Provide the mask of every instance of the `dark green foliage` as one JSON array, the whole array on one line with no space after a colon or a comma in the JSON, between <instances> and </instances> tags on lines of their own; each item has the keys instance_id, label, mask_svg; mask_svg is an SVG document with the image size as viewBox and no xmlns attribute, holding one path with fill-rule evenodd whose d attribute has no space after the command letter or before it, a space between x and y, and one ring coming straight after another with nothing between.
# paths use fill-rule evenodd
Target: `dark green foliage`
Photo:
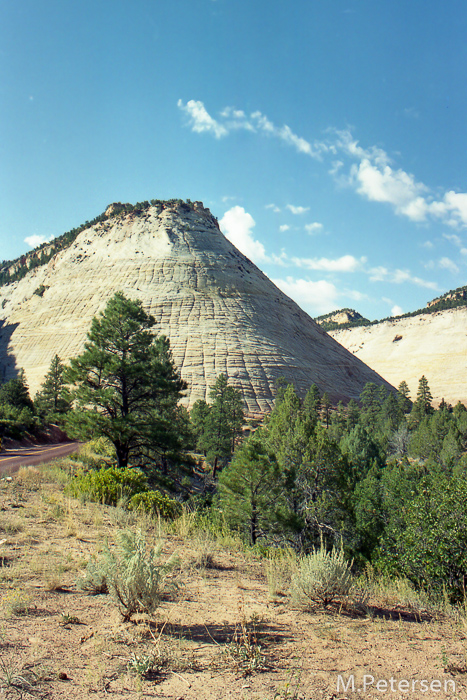
<instances>
[{"instance_id":1,"label":"dark green foliage","mask_svg":"<svg viewBox=\"0 0 467 700\"><path fill-rule=\"evenodd\" d=\"M372 467L381 467L384 462L384 457L378 445L372 439L369 434L362 426L358 424L347 434L342 439L340 443L340 448L342 452L346 457L351 469L352 478L355 484L358 481L365 478Z\"/></svg>"},{"instance_id":2,"label":"dark green foliage","mask_svg":"<svg viewBox=\"0 0 467 700\"><path fill-rule=\"evenodd\" d=\"M316 424L319 420L321 405L321 394L316 384L312 384L305 397L303 403L303 409L312 421Z\"/></svg>"},{"instance_id":3,"label":"dark green foliage","mask_svg":"<svg viewBox=\"0 0 467 700\"><path fill-rule=\"evenodd\" d=\"M36 426L36 419L31 409L27 407L21 409L7 404L0 404L0 437L4 436L16 439L21 439L25 432L32 431Z\"/></svg>"},{"instance_id":4,"label":"dark green foliage","mask_svg":"<svg viewBox=\"0 0 467 700\"><path fill-rule=\"evenodd\" d=\"M432 401L433 399L426 377L424 375L420 378L417 392L417 396L412 408L410 419L411 425L417 426L424 417L433 413Z\"/></svg>"},{"instance_id":5,"label":"dark green foliage","mask_svg":"<svg viewBox=\"0 0 467 700\"><path fill-rule=\"evenodd\" d=\"M412 404L410 398L410 391L408 385L404 380L399 385L396 398L401 411L405 414L409 413L411 409Z\"/></svg>"},{"instance_id":6,"label":"dark green foliage","mask_svg":"<svg viewBox=\"0 0 467 700\"><path fill-rule=\"evenodd\" d=\"M57 420L61 414L66 414L71 408L70 394L64 382L64 374L65 368L57 354L52 359L48 372L45 377L40 390L35 397L35 404L38 414L43 418L49 421Z\"/></svg>"},{"instance_id":7,"label":"dark green foliage","mask_svg":"<svg viewBox=\"0 0 467 700\"><path fill-rule=\"evenodd\" d=\"M266 449L259 435L254 435L247 440L237 449L231 463L223 469L219 477L218 494L219 505L226 521L230 526L242 532L252 545L256 544L259 538L269 539L276 531L280 508L281 479L277 461Z\"/></svg>"},{"instance_id":8,"label":"dark green foliage","mask_svg":"<svg viewBox=\"0 0 467 700\"><path fill-rule=\"evenodd\" d=\"M337 538L347 516L346 477L346 462L329 433L322 425L317 424L307 409L302 407L293 386L289 385L285 390L281 401L276 404L265 425L264 436L266 443L277 459L284 487L283 497L286 504L282 526L282 536L299 549L308 549L319 544L323 530L332 541Z\"/></svg>"},{"instance_id":9,"label":"dark green foliage","mask_svg":"<svg viewBox=\"0 0 467 700\"><path fill-rule=\"evenodd\" d=\"M196 402L193 408L191 418L194 432L197 439L197 446L206 456L213 466L213 475L215 477L219 466L223 467L230 459L234 451L237 438L241 435L244 417L243 412L243 400L240 392L228 384L227 376L220 374L210 391L209 397L211 402L209 405L201 400Z\"/></svg>"},{"instance_id":10,"label":"dark green foliage","mask_svg":"<svg viewBox=\"0 0 467 700\"><path fill-rule=\"evenodd\" d=\"M108 303L105 311L93 319L84 352L78 358L72 359L66 374L66 381L75 385L72 396L76 404L75 410L67 416L67 428L70 434L85 440L102 435L108 438L115 447L119 467L127 466L130 458L149 458L177 450L180 446L177 431L177 404L186 385L181 379L173 363L168 340L164 336L156 337L153 331L155 320L144 311L141 302L128 299L119 291Z\"/></svg>"},{"instance_id":11,"label":"dark green foliage","mask_svg":"<svg viewBox=\"0 0 467 700\"><path fill-rule=\"evenodd\" d=\"M151 514L155 514L165 519L173 519L181 514L181 507L179 502L166 496L157 490L153 490L135 493L130 499L128 505L129 510L140 511Z\"/></svg>"},{"instance_id":12,"label":"dark green foliage","mask_svg":"<svg viewBox=\"0 0 467 700\"><path fill-rule=\"evenodd\" d=\"M407 577L417 584L440 593L446 586L452 602L458 602L464 599L467 574L467 513L465 505L467 501L467 483L464 477L451 477L441 473L434 473L423 480L420 485L418 494L407 503L399 522L389 524L382 543L382 552L386 566Z\"/></svg>"},{"instance_id":13,"label":"dark green foliage","mask_svg":"<svg viewBox=\"0 0 467 700\"><path fill-rule=\"evenodd\" d=\"M17 377L10 380L0 386L0 406L2 403L20 410L27 408L32 412L34 411L34 406L29 394L29 390L23 368L20 370Z\"/></svg>"},{"instance_id":14,"label":"dark green foliage","mask_svg":"<svg viewBox=\"0 0 467 700\"><path fill-rule=\"evenodd\" d=\"M34 290L34 294L40 297L42 297L44 293L49 287L42 284L39 287ZM38 260L36 259L35 259L37 262L36 266L40 264Z\"/></svg>"}]
</instances>

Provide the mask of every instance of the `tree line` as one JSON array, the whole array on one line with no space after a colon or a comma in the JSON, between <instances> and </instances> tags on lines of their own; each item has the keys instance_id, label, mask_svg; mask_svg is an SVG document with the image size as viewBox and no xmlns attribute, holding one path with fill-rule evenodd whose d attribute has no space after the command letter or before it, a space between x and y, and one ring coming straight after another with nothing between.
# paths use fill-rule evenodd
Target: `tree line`
<instances>
[{"instance_id":1,"label":"tree line","mask_svg":"<svg viewBox=\"0 0 467 700\"><path fill-rule=\"evenodd\" d=\"M38 422L59 421L70 436L83 440L104 436L114 448L116 469L142 469L157 487L240 532L251 546L262 548L289 546L305 554L323 542L330 548L341 545L356 567L371 565L390 574L404 575L417 584L438 592L446 588L454 601L463 595L467 568L467 409L460 401L453 407L443 401L435 410L428 380L422 376L413 401L405 381L395 391L367 382L358 400L331 406L328 396L315 385L300 399L293 385L279 381L274 408L259 425L245 426L241 393L221 374L209 391L208 400L197 400L190 413L179 404L186 386L174 364L168 339L155 333L155 319L144 311L142 304L117 293L93 320L83 352L65 367L56 355L33 404L30 398L23 373L0 387L0 429L10 433Z\"/></svg>"}]
</instances>

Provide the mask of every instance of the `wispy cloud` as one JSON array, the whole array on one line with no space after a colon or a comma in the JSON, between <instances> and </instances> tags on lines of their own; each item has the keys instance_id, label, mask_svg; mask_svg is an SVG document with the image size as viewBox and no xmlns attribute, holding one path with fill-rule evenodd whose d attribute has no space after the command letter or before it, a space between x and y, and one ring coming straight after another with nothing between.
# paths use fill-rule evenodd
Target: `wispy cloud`
<instances>
[{"instance_id":1,"label":"wispy cloud","mask_svg":"<svg viewBox=\"0 0 467 700\"><path fill-rule=\"evenodd\" d=\"M270 209L275 213L280 213L281 211L281 209L276 205L272 203L271 204L267 204L265 207L266 209Z\"/></svg>"},{"instance_id":2,"label":"wispy cloud","mask_svg":"<svg viewBox=\"0 0 467 700\"><path fill-rule=\"evenodd\" d=\"M456 234L443 234L443 237L447 240L452 243L458 248L461 255L467 255L467 248L461 238Z\"/></svg>"},{"instance_id":3,"label":"wispy cloud","mask_svg":"<svg viewBox=\"0 0 467 700\"><path fill-rule=\"evenodd\" d=\"M309 235L314 235L322 231L323 229L323 224L318 222L312 222L314 223L307 224L305 225L305 229Z\"/></svg>"},{"instance_id":4,"label":"wispy cloud","mask_svg":"<svg viewBox=\"0 0 467 700\"><path fill-rule=\"evenodd\" d=\"M446 192L441 199L436 199L425 184L417 181L413 175L400 168L394 168L391 157L382 149L374 146L365 149L359 145L349 130L335 132L336 136L335 147L357 162L351 165L347 182L361 195L372 201L391 204L397 214L403 215L416 222L425 221L430 218L440 220L452 227L467 226L467 193ZM342 183L342 176L338 178Z\"/></svg>"},{"instance_id":5,"label":"wispy cloud","mask_svg":"<svg viewBox=\"0 0 467 700\"><path fill-rule=\"evenodd\" d=\"M371 282L391 282L397 284L408 282L412 283L418 286L438 291L439 289L437 283L425 280L411 274L409 270L395 269L397 270L390 270L383 266L380 266L369 269L369 278Z\"/></svg>"},{"instance_id":6,"label":"wispy cloud","mask_svg":"<svg viewBox=\"0 0 467 700\"><path fill-rule=\"evenodd\" d=\"M286 224L282 224L284 225L280 225L279 230L281 232L285 232L289 230L290 230L290 226Z\"/></svg>"},{"instance_id":7,"label":"wispy cloud","mask_svg":"<svg viewBox=\"0 0 467 700\"><path fill-rule=\"evenodd\" d=\"M453 228L467 228L467 193L448 190L439 198L422 182L418 181L414 175L395 165L386 151L376 146L362 147L349 130L328 129L327 138L310 141L297 134L287 125L277 126L263 113L256 111L248 115L244 111L231 107L224 108L217 119L210 115L201 101L191 100L185 104L179 99L178 106L188 117L192 130L198 133L206 132L219 139L237 130L244 130L278 139L298 152L320 161L326 156L332 158L329 172L337 181L351 186L361 196L369 200L390 205L398 215L403 216L415 222L438 220Z\"/></svg>"},{"instance_id":8,"label":"wispy cloud","mask_svg":"<svg viewBox=\"0 0 467 700\"><path fill-rule=\"evenodd\" d=\"M287 203L286 207L292 214L297 215L302 215L309 211L309 207L299 206L295 206Z\"/></svg>"},{"instance_id":9,"label":"wispy cloud","mask_svg":"<svg viewBox=\"0 0 467 700\"><path fill-rule=\"evenodd\" d=\"M279 139L299 152L319 160L329 150L329 146L323 141L310 142L294 133L288 125L278 127L267 117L258 110L248 115L243 111L232 107L225 107L220 113L220 119L215 119L210 115L201 101L191 100L185 104L179 98L177 106L188 115L191 128L196 132L209 132L217 138L221 138L233 131L244 130L261 134Z\"/></svg>"},{"instance_id":10,"label":"wispy cloud","mask_svg":"<svg viewBox=\"0 0 467 700\"><path fill-rule=\"evenodd\" d=\"M228 134L228 129L212 117L209 114L205 108L203 102L194 100L190 100L185 105L180 98L177 103L179 108L185 112L189 118L192 130L197 133L211 133L214 137L218 139Z\"/></svg>"},{"instance_id":11,"label":"wispy cloud","mask_svg":"<svg viewBox=\"0 0 467 700\"><path fill-rule=\"evenodd\" d=\"M460 271L459 267L449 258L447 257L442 257L439 261L439 267L443 269L447 270L453 274L458 274Z\"/></svg>"},{"instance_id":12,"label":"wispy cloud","mask_svg":"<svg viewBox=\"0 0 467 700\"><path fill-rule=\"evenodd\" d=\"M299 258L295 257L290 260L298 267L310 270L316 270L330 272L355 272L362 269L362 265L367 261L365 257L358 259L351 255L344 255L337 259L321 258Z\"/></svg>"}]
</instances>

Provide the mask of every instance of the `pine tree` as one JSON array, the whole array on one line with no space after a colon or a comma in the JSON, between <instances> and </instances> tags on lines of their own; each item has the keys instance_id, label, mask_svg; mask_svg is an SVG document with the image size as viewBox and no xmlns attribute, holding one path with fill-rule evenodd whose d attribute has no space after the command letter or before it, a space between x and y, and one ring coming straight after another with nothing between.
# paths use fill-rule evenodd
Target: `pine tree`
<instances>
[{"instance_id":1,"label":"pine tree","mask_svg":"<svg viewBox=\"0 0 467 700\"><path fill-rule=\"evenodd\" d=\"M236 440L241 435L244 417L243 410L243 402L241 393L233 387L228 385L227 377L221 373L210 391L209 397L211 401L210 405L198 401L193 408L195 412L192 420L195 424L198 435L198 448L204 452L209 462L213 463L213 477L215 477L219 466L225 466L234 452Z\"/></svg>"},{"instance_id":2,"label":"pine tree","mask_svg":"<svg viewBox=\"0 0 467 700\"><path fill-rule=\"evenodd\" d=\"M434 411L431 403L433 399L428 383L427 378L423 375L419 381L416 400L413 405L410 417L411 426L418 425L425 416L431 415Z\"/></svg>"},{"instance_id":3,"label":"pine tree","mask_svg":"<svg viewBox=\"0 0 467 700\"><path fill-rule=\"evenodd\" d=\"M34 406L29 394L29 389L24 371L21 367L17 377L11 379L2 385L0 387L0 404L5 404L21 410L26 408L33 412Z\"/></svg>"},{"instance_id":4,"label":"pine tree","mask_svg":"<svg viewBox=\"0 0 467 700\"><path fill-rule=\"evenodd\" d=\"M321 403L321 395L319 390L316 384L312 384L305 397L303 401L303 409L309 416L315 424L318 422L319 418Z\"/></svg>"},{"instance_id":5,"label":"pine tree","mask_svg":"<svg viewBox=\"0 0 467 700\"><path fill-rule=\"evenodd\" d=\"M219 505L228 524L246 534L252 546L257 543L259 537L268 537L277 527L280 496L280 476L278 466L274 456L267 451L259 437L256 433L243 443L236 451L231 463L223 469L219 477L218 493Z\"/></svg>"},{"instance_id":6,"label":"pine tree","mask_svg":"<svg viewBox=\"0 0 467 700\"><path fill-rule=\"evenodd\" d=\"M67 413L71 407L69 392L64 382L64 374L65 368L58 355L55 355L52 360L48 371L41 386L41 389L35 397L35 403L36 409L41 417L49 419L53 419L58 415Z\"/></svg>"},{"instance_id":7,"label":"pine tree","mask_svg":"<svg viewBox=\"0 0 467 700\"><path fill-rule=\"evenodd\" d=\"M186 387L173 362L168 339L154 334L155 319L145 312L140 301L132 301L119 292L112 297L103 312L93 319L84 351L79 357L72 359L64 379L75 386L72 395L77 407L67 416L67 425L69 432L82 439L104 435L114 444L119 467L127 467L130 457L159 455L167 450L175 449L179 446L174 415L182 392Z\"/></svg>"},{"instance_id":8,"label":"pine tree","mask_svg":"<svg viewBox=\"0 0 467 700\"><path fill-rule=\"evenodd\" d=\"M399 385L397 392L396 398L400 408L403 413L405 414L409 413L411 409L410 392L408 385L404 380Z\"/></svg>"}]
</instances>

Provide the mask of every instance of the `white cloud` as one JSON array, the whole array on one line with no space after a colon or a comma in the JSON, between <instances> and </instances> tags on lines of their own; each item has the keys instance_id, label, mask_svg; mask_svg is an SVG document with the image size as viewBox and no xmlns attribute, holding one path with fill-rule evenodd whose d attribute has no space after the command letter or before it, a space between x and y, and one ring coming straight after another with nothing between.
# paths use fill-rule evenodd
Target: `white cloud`
<instances>
[{"instance_id":1,"label":"white cloud","mask_svg":"<svg viewBox=\"0 0 467 700\"><path fill-rule=\"evenodd\" d=\"M443 237L447 240L453 243L455 246L460 247L462 246L462 241L460 237L456 234L443 234Z\"/></svg>"},{"instance_id":2,"label":"white cloud","mask_svg":"<svg viewBox=\"0 0 467 700\"><path fill-rule=\"evenodd\" d=\"M439 260L439 267L443 269L449 270L452 274L456 274L460 272L459 268L451 259L447 257L444 257Z\"/></svg>"},{"instance_id":3,"label":"white cloud","mask_svg":"<svg viewBox=\"0 0 467 700\"><path fill-rule=\"evenodd\" d=\"M286 208L290 210L292 214L297 215L301 215L309 211L309 207L297 206L292 205L287 203Z\"/></svg>"},{"instance_id":4,"label":"white cloud","mask_svg":"<svg viewBox=\"0 0 467 700\"><path fill-rule=\"evenodd\" d=\"M407 270L396 269L391 271L381 265L370 269L369 273L370 275L369 279L371 282L384 281L390 282L398 284L409 282L425 288L431 289L437 291L439 290L437 283L424 280L423 279L413 275Z\"/></svg>"},{"instance_id":5,"label":"white cloud","mask_svg":"<svg viewBox=\"0 0 467 700\"><path fill-rule=\"evenodd\" d=\"M265 206L266 209L270 209L275 213L280 213L281 211L281 209L277 206L274 204L269 204Z\"/></svg>"},{"instance_id":6,"label":"white cloud","mask_svg":"<svg viewBox=\"0 0 467 700\"><path fill-rule=\"evenodd\" d=\"M289 230L290 230L290 226L286 224L284 224L280 226L279 229L280 232L285 232Z\"/></svg>"},{"instance_id":7,"label":"white cloud","mask_svg":"<svg viewBox=\"0 0 467 700\"><path fill-rule=\"evenodd\" d=\"M199 133L205 132L212 133L217 139L228 134L226 127L221 124L209 115L201 101L189 100L185 106L180 98L178 101L178 107L188 115L190 119L191 125L193 131Z\"/></svg>"},{"instance_id":8,"label":"white cloud","mask_svg":"<svg viewBox=\"0 0 467 700\"><path fill-rule=\"evenodd\" d=\"M366 149L361 147L349 131L333 131L336 135L335 147L351 158L358 161L351 166L347 183L353 185L358 193L372 201L384 202L392 205L398 214L403 215L416 222L424 221L429 217L441 219L451 227L467 226L467 193L446 192L441 200L434 199L426 185L417 181L413 175L401 169L393 169L390 157L383 149L373 146ZM330 171L340 183L344 181L338 172L341 166L339 160L339 167Z\"/></svg>"},{"instance_id":9,"label":"white cloud","mask_svg":"<svg viewBox=\"0 0 467 700\"><path fill-rule=\"evenodd\" d=\"M302 308L313 316L318 315L332 311L337 307L338 291L335 285L325 280L313 281L302 279L296 279L290 276L285 279L274 279L272 280L281 290L295 301Z\"/></svg>"},{"instance_id":10,"label":"white cloud","mask_svg":"<svg viewBox=\"0 0 467 700\"><path fill-rule=\"evenodd\" d=\"M366 262L366 258L363 257L358 259L351 255L344 255L337 259L321 258L292 258L292 262L297 266L311 270L317 270L329 272L355 272L361 269L364 262Z\"/></svg>"},{"instance_id":11,"label":"white cloud","mask_svg":"<svg viewBox=\"0 0 467 700\"><path fill-rule=\"evenodd\" d=\"M313 235L317 233L322 231L323 227L323 224L318 222L313 222L313 223L305 225L305 229L309 235Z\"/></svg>"},{"instance_id":12,"label":"white cloud","mask_svg":"<svg viewBox=\"0 0 467 700\"><path fill-rule=\"evenodd\" d=\"M394 316L399 316L403 314L403 309L397 304L393 306L391 310L391 315Z\"/></svg>"},{"instance_id":13,"label":"white cloud","mask_svg":"<svg viewBox=\"0 0 467 700\"><path fill-rule=\"evenodd\" d=\"M330 170L328 171L330 175L336 176L344 165L344 162L341 160L336 160L332 162L332 166Z\"/></svg>"},{"instance_id":14,"label":"white cloud","mask_svg":"<svg viewBox=\"0 0 467 700\"><path fill-rule=\"evenodd\" d=\"M443 202L445 205L448 212L454 217L452 221L451 225L457 226L458 224L463 225L467 225L467 193L457 193L453 191L449 191L444 196Z\"/></svg>"},{"instance_id":15,"label":"white cloud","mask_svg":"<svg viewBox=\"0 0 467 700\"><path fill-rule=\"evenodd\" d=\"M415 182L413 176L400 169L396 171L386 164L381 167L371 162L368 158L363 158L358 166L354 165L351 169L351 175L357 183L357 192L365 196L370 200L391 203L395 208L396 212L404 214L414 221L420 221L426 219L426 202L419 194L427 189L423 184Z\"/></svg>"},{"instance_id":16,"label":"white cloud","mask_svg":"<svg viewBox=\"0 0 467 700\"><path fill-rule=\"evenodd\" d=\"M268 262L269 258L266 254L264 245L253 237L252 230L256 224L252 216L242 207L237 205L226 211L219 224L224 234L241 252L255 263Z\"/></svg>"},{"instance_id":17,"label":"white cloud","mask_svg":"<svg viewBox=\"0 0 467 700\"><path fill-rule=\"evenodd\" d=\"M428 240L421 244L421 246L428 249L432 249L434 246L434 244L430 241Z\"/></svg>"},{"instance_id":18,"label":"white cloud","mask_svg":"<svg viewBox=\"0 0 467 700\"><path fill-rule=\"evenodd\" d=\"M234 131L243 130L276 138L300 153L321 161L324 155L334 156L329 172L339 184L350 184L362 196L371 201L386 203L392 206L397 214L404 216L415 222L423 222L430 218L439 220L453 228L467 227L467 193L448 191L439 199L435 198L428 187L402 168L394 168L392 160L384 150L374 145L364 149L348 130L341 131L328 129L329 136L326 141L318 140L310 141L294 133L288 125L278 127L265 115L258 110L248 115L242 110L231 107L223 108L218 120L210 115L201 101L191 100L185 104L180 99L177 106L188 115L191 128L198 133L206 132L218 139ZM344 160L334 158L342 154L352 161L347 176L343 174Z\"/></svg>"},{"instance_id":19,"label":"white cloud","mask_svg":"<svg viewBox=\"0 0 467 700\"><path fill-rule=\"evenodd\" d=\"M35 234L25 238L24 241L26 244L32 248L35 248L44 243L49 242L55 237L52 235L47 238L43 236Z\"/></svg>"},{"instance_id":20,"label":"white cloud","mask_svg":"<svg viewBox=\"0 0 467 700\"><path fill-rule=\"evenodd\" d=\"M258 110L248 116L244 111L231 107L226 107L219 113L222 121L214 119L207 111L202 101L190 100L185 104L180 98L177 104L180 109L188 114L193 132L211 132L217 139L235 130L246 130L251 132L262 133L279 139L299 152L319 160L324 152L332 150L325 142L316 141L312 143L294 133L288 125L278 127Z\"/></svg>"}]
</instances>

